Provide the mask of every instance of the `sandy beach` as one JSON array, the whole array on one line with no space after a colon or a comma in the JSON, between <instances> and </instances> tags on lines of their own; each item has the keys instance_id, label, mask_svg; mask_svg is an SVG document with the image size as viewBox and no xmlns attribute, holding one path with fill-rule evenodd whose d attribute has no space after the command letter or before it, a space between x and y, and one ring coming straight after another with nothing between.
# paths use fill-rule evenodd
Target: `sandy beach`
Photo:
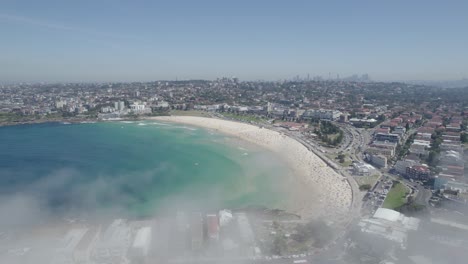
<instances>
[{"instance_id":1,"label":"sandy beach","mask_svg":"<svg viewBox=\"0 0 468 264\"><path fill-rule=\"evenodd\" d=\"M242 123L210 118L186 116L164 116L162 117L153 117L148 119L187 124L217 131L224 134L255 144L261 147L274 152L290 166L292 173L292 180L296 182L291 185L289 206L285 209L300 216L305 219L324 217L334 222L344 220L349 211L352 199L352 190L345 178L338 174L317 156L300 143L293 139L278 132Z\"/></svg>"}]
</instances>

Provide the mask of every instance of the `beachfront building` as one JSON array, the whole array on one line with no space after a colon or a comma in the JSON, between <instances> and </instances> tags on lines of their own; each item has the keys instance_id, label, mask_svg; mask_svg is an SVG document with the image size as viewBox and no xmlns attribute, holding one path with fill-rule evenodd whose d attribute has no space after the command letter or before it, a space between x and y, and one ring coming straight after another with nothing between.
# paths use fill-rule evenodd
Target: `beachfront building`
<instances>
[{"instance_id":1,"label":"beachfront building","mask_svg":"<svg viewBox=\"0 0 468 264\"><path fill-rule=\"evenodd\" d=\"M401 248L405 249L407 244L408 233L419 229L420 220L416 218L412 217L408 217L396 211L389 209L383 208L379 208L372 217L365 219L361 220L358 225L363 233L367 234L375 238L382 238L389 241L393 242L400 246Z\"/></svg>"},{"instance_id":2,"label":"beachfront building","mask_svg":"<svg viewBox=\"0 0 468 264\"><path fill-rule=\"evenodd\" d=\"M90 228L82 238L76 247L73 253L73 257L74 263L78 264L85 263L89 263L89 261L91 254L93 246L96 242L98 239L100 235L100 227L92 227L94 228Z\"/></svg>"},{"instance_id":3,"label":"beachfront building","mask_svg":"<svg viewBox=\"0 0 468 264\"><path fill-rule=\"evenodd\" d=\"M98 263L123 263L127 261L127 250L130 246L132 241L131 238L131 230L126 220L122 219L118 219L113 221L100 237L93 248L91 259Z\"/></svg>"},{"instance_id":4,"label":"beachfront building","mask_svg":"<svg viewBox=\"0 0 468 264\"><path fill-rule=\"evenodd\" d=\"M191 244L191 249L196 252L200 251L202 249L203 245L204 236L203 235L203 223L202 214L198 212L190 214L190 224Z\"/></svg>"},{"instance_id":5,"label":"beachfront building","mask_svg":"<svg viewBox=\"0 0 468 264\"><path fill-rule=\"evenodd\" d=\"M114 108L118 111L123 111L125 109L125 105L124 101L116 101L118 102L114 102Z\"/></svg>"},{"instance_id":6,"label":"beachfront building","mask_svg":"<svg viewBox=\"0 0 468 264\"><path fill-rule=\"evenodd\" d=\"M361 176L367 176L371 174L374 170L374 167L370 165L363 162L357 162L353 163L353 173Z\"/></svg>"},{"instance_id":7,"label":"beachfront building","mask_svg":"<svg viewBox=\"0 0 468 264\"><path fill-rule=\"evenodd\" d=\"M115 108L108 106L104 106L106 107L102 107L100 112L103 113L111 113L115 111Z\"/></svg>"},{"instance_id":8,"label":"beachfront building","mask_svg":"<svg viewBox=\"0 0 468 264\"><path fill-rule=\"evenodd\" d=\"M88 232L88 228L73 228L67 232L61 240L57 252L53 257L55 262L69 262L73 260L73 254L80 242L86 234Z\"/></svg>"},{"instance_id":9,"label":"beachfront building","mask_svg":"<svg viewBox=\"0 0 468 264\"><path fill-rule=\"evenodd\" d=\"M137 103L133 103L135 104L131 104L130 107L132 111L137 112L141 112L145 110L145 105L143 104Z\"/></svg>"},{"instance_id":10,"label":"beachfront building","mask_svg":"<svg viewBox=\"0 0 468 264\"><path fill-rule=\"evenodd\" d=\"M217 215L215 214L208 214L206 217L207 231L208 239L211 241L218 241L219 239L219 230L220 228L219 223L219 219Z\"/></svg>"},{"instance_id":11,"label":"beachfront building","mask_svg":"<svg viewBox=\"0 0 468 264\"><path fill-rule=\"evenodd\" d=\"M245 255L250 256L254 254L254 234L251 226L246 214L244 213L236 213L235 216L236 217L239 231L242 244L243 252Z\"/></svg>"},{"instance_id":12,"label":"beachfront building","mask_svg":"<svg viewBox=\"0 0 468 264\"><path fill-rule=\"evenodd\" d=\"M148 226L138 229L138 230L136 234L131 247L129 250L129 257L134 260L137 261L142 261L147 257L148 257L151 246L152 238L152 228Z\"/></svg>"},{"instance_id":13,"label":"beachfront building","mask_svg":"<svg viewBox=\"0 0 468 264\"><path fill-rule=\"evenodd\" d=\"M231 223L233 219L233 215L231 211L229 210L224 209L219 211L219 223L221 227L226 226L230 223Z\"/></svg>"}]
</instances>

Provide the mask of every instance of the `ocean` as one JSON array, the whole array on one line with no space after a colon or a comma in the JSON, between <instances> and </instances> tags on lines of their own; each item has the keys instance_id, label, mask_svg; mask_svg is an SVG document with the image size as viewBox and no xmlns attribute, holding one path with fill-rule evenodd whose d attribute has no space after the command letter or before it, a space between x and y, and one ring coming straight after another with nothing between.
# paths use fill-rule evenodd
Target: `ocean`
<instances>
[{"instance_id":1,"label":"ocean","mask_svg":"<svg viewBox=\"0 0 468 264\"><path fill-rule=\"evenodd\" d=\"M0 127L0 200L5 201L7 197L25 196L33 200L41 210L94 213L107 209L114 214L129 214L141 216L156 214L168 210L210 210L224 208L240 208L250 206L264 206L272 208L282 208L286 189L281 179L289 171L285 164L273 154L225 135L196 127L177 124L148 121L127 122L123 121L77 124L49 123Z\"/></svg>"}]
</instances>

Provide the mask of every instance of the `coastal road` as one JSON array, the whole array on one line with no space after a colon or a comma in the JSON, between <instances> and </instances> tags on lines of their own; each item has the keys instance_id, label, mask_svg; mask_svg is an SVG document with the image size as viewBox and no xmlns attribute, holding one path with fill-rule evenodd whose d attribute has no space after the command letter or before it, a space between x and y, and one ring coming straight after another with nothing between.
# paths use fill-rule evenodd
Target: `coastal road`
<instances>
[{"instance_id":1,"label":"coastal road","mask_svg":"<svg viewBox=\"0 0 468 264\"><path fill-rule=\"evenodd\" d=\"M269 124L256 124L256 125L284 134L297 141L303 145L326 163L330 167L343 177L349 183L352 193L352 198L351 205L349 208L349 213L346 222L341 223L340 227L341 232L338 234L330 245L322 250L320 250L313 255L306 258L310 261L307 263L316 263L312 260L316 257L324 256L329 248L335 247L340 243L336 243L343 240L352 223L354 223L359 220L361 216L362 200L363 196L356 181L345 168L337 164L324 155L322 148L316 144L308 140L299 132L290 131L283 128L273 126ZM271 259L267 260L255 260L254 263L264 263L264 261L278 263L293 263L294 259ZM354 136L352 143L354 147L361 146L364 144L364 139L353 131ZM359 153L357 149L354 149L354 154Z\"/></svg>"}]
</instances>

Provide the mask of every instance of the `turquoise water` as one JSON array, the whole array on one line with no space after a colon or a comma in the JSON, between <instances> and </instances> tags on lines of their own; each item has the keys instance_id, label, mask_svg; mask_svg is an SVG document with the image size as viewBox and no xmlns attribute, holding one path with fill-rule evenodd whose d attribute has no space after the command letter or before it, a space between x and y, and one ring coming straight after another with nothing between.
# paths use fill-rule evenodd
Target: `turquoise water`
<instances>
[{"instance_id":1,"label":"turquoise water","mask_svg":"<svg viewBox=\"0 0 468 264\"><path fill-rule=\"evenodd\" d=\"M98 210L104 208L117 208L120 212L133 213L144 215L171 208L184 207L208 209L226 207L242 207L250 205L260 205L272 207L281 207L283 193L280 179L287 171L283 163L272 154L253 147L240 146L231 138L202 129L188 126L148 121L131 123L117 122L66 125L55 123L0 127L0 195L28 194L45 206L54 209Z\"/></svg>"}]
</instances>

